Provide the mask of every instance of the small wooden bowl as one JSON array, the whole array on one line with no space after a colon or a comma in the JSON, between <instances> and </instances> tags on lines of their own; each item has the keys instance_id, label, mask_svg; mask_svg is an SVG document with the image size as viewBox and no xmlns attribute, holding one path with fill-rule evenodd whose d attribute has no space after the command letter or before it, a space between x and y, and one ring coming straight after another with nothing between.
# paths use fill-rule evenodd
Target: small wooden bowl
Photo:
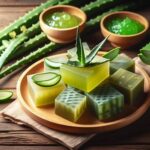
<instances>
[{"instance_id":1,"label":"small wooden bowl","mask_svg":"<svg viewBox=\"0 0 150 150\"><path fill-rule=\"evenodd\" d=\"M107 35L111 35L108 40L110 41L113 46L118 47L127 48L131 46L133 46L137 44L143 40L146 35L147 32L149 27L149 21L148 23L147 19L140 15L139 14L127 11L121 11L117 12L111 13L107 15L101 20L100 25L101 31L104 37L109 36ZM111 20L115 17L128 17L132 19L137 21L143 25L144 25L144 30L136 34L130 35L123 35L115 34L109 31L108 30L106 27L106 23L110 20Z\"/></svg>"},{"instance_id":2,"label":"small wooden bowl","mask_svg":"<svg viewBox=\"0 0 150 150\"><path fill-rule=\"evenodd\" d=\"M40 24L41 28L50 40L55 42L58 43L69 43L75 40L76 36L77 27L78 29L79 27L79 32L80 32L84 29L85 23L87 18L85 13L80 9L79 8L67 5L59 5L51 7L50 7L42 12L40 15L39 21L40 19ZM64 11L72 15L74 15L80 18L81 20L80 24L79 25L74 27L61 29L48 26L44 21L44 19L43 19L45 15L55 12L59 12L57 11Z\"/></svg>"}]
</instances>

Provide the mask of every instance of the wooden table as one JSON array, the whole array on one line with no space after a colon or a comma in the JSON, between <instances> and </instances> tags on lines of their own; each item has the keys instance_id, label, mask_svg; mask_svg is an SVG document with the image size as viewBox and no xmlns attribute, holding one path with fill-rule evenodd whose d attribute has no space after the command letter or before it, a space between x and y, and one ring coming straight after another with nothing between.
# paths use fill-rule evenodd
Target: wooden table
<instances>
[{"instance_id":1,"label":"wooden table","mask_svg":"<svg viewBox=\"0 0 150 150\"><path fill-rule=\"evenodd\" d=\"M119 130L104 134L100 134L94 138L84 145L81 149L92 150L100 149L105 150L112 150L121 149L119 150L128 149L150 149L150 111L148 111L142 118L133 124L129 126ZM31 129L26 127L22 127L8 121L4 119L0 115L0 150L29 150L63 150L67 149L60 145L37 133ZM8 24L24 14L40 3L46 1L44 0L6 0L0 0L0 29L4 28ZM15 92L17 80L22 71L16 73L1 80L0 81L0 89L10 89ZM91 36L93 40L94 38L94 41L89 40L89 43L92 45L101 38L98 33ZM150 11L148 8L146 9L138 12L146 16L150 21ZM132 56L136 55L138 49L133 50L123 51ZM5 104L0 104L0 111L9 104L9 103ZM108 43L105 49L112 47ZM16 97L14 94L14 100ZM65 50L60 51L64 52Z\"/></svg>"}]
</instances>

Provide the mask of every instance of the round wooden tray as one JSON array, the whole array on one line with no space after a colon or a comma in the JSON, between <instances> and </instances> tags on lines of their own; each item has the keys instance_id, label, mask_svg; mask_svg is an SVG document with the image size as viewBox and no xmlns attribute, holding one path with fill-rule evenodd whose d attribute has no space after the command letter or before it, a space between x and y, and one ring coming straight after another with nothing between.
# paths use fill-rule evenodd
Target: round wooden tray
<instances>
[{"instance_id":1,"label":"round wooden tray","mask_svg":"<svg viewBox=\"0 0 150 150\"><path fill-rule=\"evenodd\" d=\"M76 123L71 122L55 114L54 110L54 106L38 107L35 106L29 94L27 82L27 75L42 72L44 68L44 61L43 59L31 65L31 66L21 75L17 84L17 95L22 107L29 116L38 122L50 128L65 132L72 133L85 133L102 132L109 131L121 128L130 124L137 120L139 118L146 112L150 105L150 94L146 94L145 99L144 99L142 104L139 106L135 108L131 108L127 107L125 112L123 113L118 117L112 120L106 121L105 122L99 121L88 112L84 113L80 120ZM136 72L143 75L145 79L145 91L147 91L150 89L149 86L149 78L145 71L142 69L137 65L136 66ZM63 56L67 54L59 54L57 57L62 57ZM57 56L55 55L50 57L55 57Z\"/></svg>"}]
</instances>

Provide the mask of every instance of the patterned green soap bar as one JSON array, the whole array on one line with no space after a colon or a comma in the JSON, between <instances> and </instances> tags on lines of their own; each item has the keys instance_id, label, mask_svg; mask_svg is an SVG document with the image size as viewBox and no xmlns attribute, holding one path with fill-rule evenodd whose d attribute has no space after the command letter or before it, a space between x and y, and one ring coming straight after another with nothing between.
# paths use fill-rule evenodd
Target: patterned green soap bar
<instances>
[{"instance_id":1,"label":"patterned green soap bar","mask_svg":"<svg viewBox=\"0 0 150 150\"><path fill-rule=\"evenodd\" d=\"M86 108L86 96L81 94L79 91L80 90L77 90L71 87L66 88L62 93L61 92L55 100L55 113L73 122L79 121L78 120L82 115Z\"/></svg>"},{"instance_id":2,"label":"patterned green soap bar","mask_svg":"<svg viewBox=\"0 0 150 150\"><path fill-rule=\"evenodd\" d=\"M115 72L120 68L122 68L128 70L132 72L134 72L135 64L134 60L131 59L131 58L124 54L119 54L121 55L118 55L115 59L110 62L110 72L111 74Z\"/></svg>"},{"instance_id":3,"label":"patterned green soap bar","mask_svg":"<svg viewBox=\"0 0 150 150\"><path fill-rule=\"evenodd\" d=\"M117 71L112 75L111 74L110 81L118 90L124 94L126 100L127 100L126 102L130 104L134 104L138 103L141 95L143 95L144 87L144 80L142 76L136 74L121 68Z\"/></svg>"},{"instance_id":4,"label":"patterned green soap bar","mask_svg":"<svg viewBox=\"0 0 150 150\"><path fill-rule=\"evenodd\" d=\"M96 88L96 89L89 93L86 93L86 94L88 98L88 103L91 108L92 106L92 108L96 115L99 120L103 120L108 119L113 117L122 111L124 107L124 98L123 94L122 94L117 90L113 87L110 85L106 84L101 86L100 86Z\"/></svg>"}]
</instances>

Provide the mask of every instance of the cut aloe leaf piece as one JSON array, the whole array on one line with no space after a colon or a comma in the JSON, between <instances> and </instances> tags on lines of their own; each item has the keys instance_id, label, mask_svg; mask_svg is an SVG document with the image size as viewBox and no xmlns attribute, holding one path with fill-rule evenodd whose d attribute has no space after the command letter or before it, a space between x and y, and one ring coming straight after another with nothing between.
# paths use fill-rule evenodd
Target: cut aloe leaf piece
<instances>
[{"instance_id":1,"label":"cut aloe leaf piece","mask_svg":"<svg viewBox=\"0 0 150 150\"><path fill-rule=\"evenodd\" d=\"M142 61L143 62L146 64L150 65L150 57L148 56L146 56L141 53L137 55L139 56L139 57Z\"/></svg>"},{"instance_id":2,"label":"cut aloe leaf piece","mask_svg":"<svg viewBox=\"0 0 150 150\"><path fill-rule=\"evenodd\" d=\"M109 59L110 61L117 57L119 55L120 51L120 47L116 47L118 48L115 48L111 50L102 56L105 58Z\"/></svg>"},{"instance_id":3,"label":"cut aloe leaf piece","mask_svg":"<svg viewBox=\"0 0 150 150\"><path fill-rule=\"evenodd\" d=\"M42 73L33 75L32 78L34 82L36 82L43 81L50 80L57 76L58 74L52 72L48 72L46 73Z\"/></svg>"},{"instance_id":4,"label":"cut aloe leaf piece","mask_svg":"<svg viewBox=\"0 0 150 150\"><path fill-rule=\"evenodd\" d=\"M57 96L59 97L56 97L55 102L55 113L62 117L74 122L78 121L78 120L82 115L84 112L86 108L86 96L80 93L80 91L74 88L70 87L66 88L60 95Z\"/></svg>"},{"instance_id":5,"label":"cut aloe leaf piece","mask_svg":"<svg viewBox=\"0 0 150 150\"><path fill-rule=\"evenodd\" d=\"M65 88L65 86L61 79L57 84L56 84L52 86L48 87L42 86L40 86L34 82L32 78L35 75L30 75L27 77L28 81L29 93L31 98L35 105L39 107L39 106L43 106L51 104L54 104L55 99L61 91L62 92ZM47 80L43 81L41 82L47 82Z\"/></svg>"},{"instance_id":6,"label":"cut aloe leaf piece","mask_svg":"<svg viewBox=\"0 0 150 150\"><path fill-rule=\"evenodd\" d=\"M114 59L110 62L110 72L111 74L115 72L120 68L122 68L128 70L132 72L134 72L135 68L135 64L134 60L129 57L128 56L124 54L121 54L119 55Z\"/></svg>"},{"instance_id":7,"label":"cut aloe leaf piece","mask_svg":"<svg viewBox=\"0 0 150 150\"><path fill-rule=\"evenodd\" d=\"M47 59L46 57L44 61L47 66L54 69L59 69L62 64L67 62L68 60L67 56L55 56L57 57L49 58L47 56Z\"/></svg>"},{"instance_id":8,"label":"cut aloe leaf piece","mask_svg":"<svg viewBox=\"0 0 150 150\"><path fill-rule=\"evenodd\" d=\"M122 93L123 93L126 98L125 100L126 100L125 102L131 105L138 104L142 98L144 91L144 78L141 76L137 74L131 72L121 68L120 69L110 76L110 82Z\"/></svg>"},{"instance_id":9,"label":"cut aloe leaf piece","mask_svg":"<svg viewBox=\"0 0 150 150\"><path fill-rule=\"evenodd\" d=\"M145 57L149 57L150 59L150 49L148 50L141 49L140 51Z\"/></svg>"},{"instance_id":10,"label":"cut aloe leaf piece","mask_svg":"<svg viewBox=\"0 0 150 150\"><path fill-rule=\"evenodd\" d=\"M33 82L40 86L47 87L54 86L55 85L60 81L61 77L60 75L52 72L48 72L46 73L36 74L32 76L32 80L35 81Z\"/></svg>"},{"instance_id":11,"label":"cut aloe leaf piece","mask_svg":"<svg viewBox=\"0 0 150 150\"><path fill-rule=\"evenodd\" d=\"M61 77L62 76L58 75L57 76L49 80L43 81L39 81L35 83L38 85L44 87L48 87L56 85L61 79Z\"/></svg>"},{"instance_id":12,"label":"cut aloe leaf piece","mask_svg":"<svg viewBox=\"0 0 150 150\"><path fill-rule=\"evenodd\" d=\"M124 106L124 95L117 90L109 84L104 84L91 91L90 93L86 93L86 94L88 98L88 104L90 108L92 108L93 111L96 115L98 119L103 120L111 118L117 115L123 110Z\"/></svg>"},{"instance_id":13,"label":"cut aloe leaf piece","mask_svg":"<svg viewBox=\"0 0 150 150\"><path fill-rule=\"evenodd\" d=\"M13 97L13 92L4 90L0 90L0 103L2 103L6 102L11 99L12 95Z\"/></svg>"}]
</instances>

